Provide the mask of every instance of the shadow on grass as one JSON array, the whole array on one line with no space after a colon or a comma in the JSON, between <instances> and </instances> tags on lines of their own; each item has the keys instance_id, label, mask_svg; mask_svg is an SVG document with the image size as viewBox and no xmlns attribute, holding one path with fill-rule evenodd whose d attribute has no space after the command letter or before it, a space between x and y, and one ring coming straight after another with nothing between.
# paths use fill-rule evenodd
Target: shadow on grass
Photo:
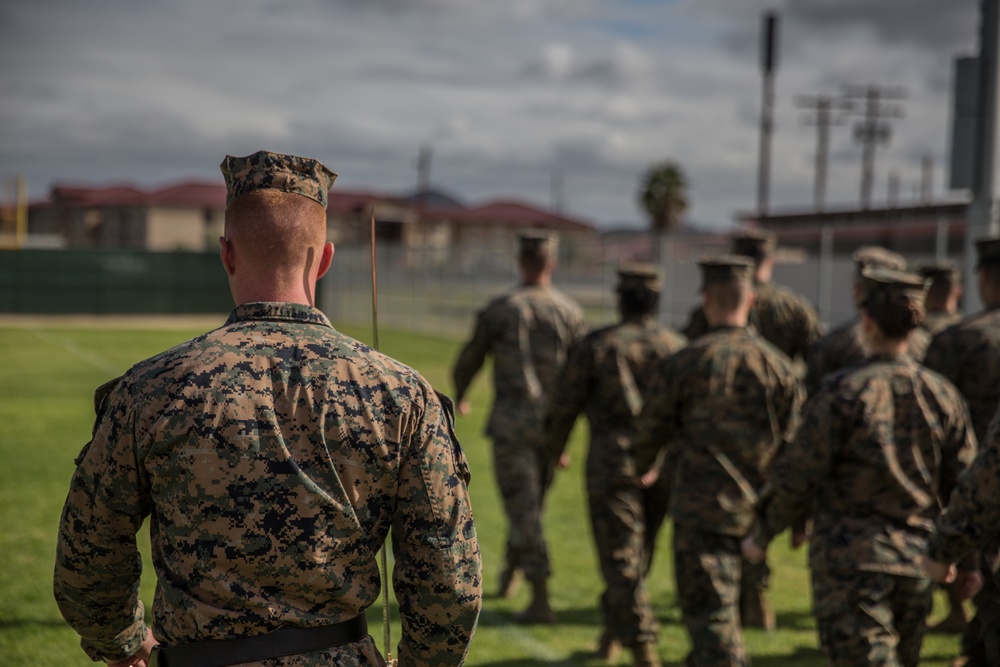
<instances>
[{"instance_id":1,"label":"shadow on grass","mask_svg":"<svg viewBox=\"0 0 1000 667\"><path fill-rule=\"evenodd\" d=\"M0 619L0 631L15 629L23 629L33 627L55 627L64 628L68 627L66 622L61 619L21 619L16 618L12 619Z\"/></svg>"},{"instance_id":2,"label":"shadow on grass","mask_svg":"<svg viewBox=\"0 0 1000 667\"><path fill-rule=\"evenodd\" d=\"M822 652L818 648L796 647L794 651L786 655L771 656L751 655L754 667L788 667L808 665L821 665L825 664L825 658Z\"/></svg>"}]
</instances>

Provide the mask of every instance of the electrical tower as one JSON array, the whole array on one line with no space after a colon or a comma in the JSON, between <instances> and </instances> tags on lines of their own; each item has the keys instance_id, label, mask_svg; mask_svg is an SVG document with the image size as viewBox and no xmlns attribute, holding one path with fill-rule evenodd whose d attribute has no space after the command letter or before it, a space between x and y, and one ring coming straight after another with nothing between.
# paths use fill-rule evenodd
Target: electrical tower
<instances>
[{"instance_id":1,"label":"electrical tower","mask_svg":"<svg viewBox=\"0 0 1000 667\"><path fill-rule=\"evenodd\" d=\"M881 87L874 85L866 86L844 86L844 98L863 100L862 108L854 107L853 110L864 117L854 125L854 134L856 141L862 145L862 163L860 205L862 209L870 209L873 182L874 178L875 150L878 144L887 145L891 137L891 130L888 119L903 117L903 111L901 105L883 102L887 100L899 100L905 98L905 90L898 87Z\"/></svg>"},{"instance_id":2,"label":"electrical tower","mask_svg":"<svg viewBox=\"0 0 1000 667\"><path fill-rule=\"evenodd\" d=\"M852 107L850 101L840 98L821 96L797 96L796 101L796 106L812 113L803 115L802 120L803 124L816 126L817 130L817 145L815 157L814 196L814 205L816 213L822 211L825 206L825 196L827 176L827 168L829 148L829 130L832 125L843 125L846 121L846 112Z\"/></svg>"}]
</instances>

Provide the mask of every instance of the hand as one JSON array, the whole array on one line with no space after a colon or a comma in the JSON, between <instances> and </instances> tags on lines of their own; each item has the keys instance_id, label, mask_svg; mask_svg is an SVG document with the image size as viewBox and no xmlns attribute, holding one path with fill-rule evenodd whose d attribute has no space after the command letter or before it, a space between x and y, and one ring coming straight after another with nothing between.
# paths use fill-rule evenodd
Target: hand
<instances>
[{"instance_id":1,"label":"hand","mask_svg":"<svg viewBox=\"0 0 1000 667\"><path fill-rule=\"evenodd\" d=\"M136 653L126 659L107 663L109 667L148 667L150 655L152 650L158 643L151 630L147 630L146 636Z\"/></svg>"},{"instance_id":2,"label":"hand","mask_svg":"<svg viewBox=\"0 0 1000 667\"><path fill-rule=\"evenodd\" d=\"M458 402L457 408L458 414L462 416L468 416L471 412L471 405L467 399L463 399Z\"/></svg>"},{"instance_id":3,"label":"hand","mask_svg":"<svg viewBox=\"0 0 1000 667\"><path fill-rule=\"evenodd\" d=\"M569 467L571 462L571 456L567 453L562 453L557 462L557 467L560 469L565 469Z\"/></svg>"},{"instance_id":4,"label":"hand","mask_svg":"<svg viewBox=\"0 0 1000 667\"><path fill-rule=\"evenodd\" d=\"M766 549L761 548L756 542L752 536L750 534L742 540L740 545L743 558L753 564L764 562L766 558Z\"/></svg>"},{"instance_id":5,"label":"hand","mask_svg":"<svg viewBox=\"0 0 1000 667\"><path fill-rule=\"evenodd\" d=\"M954 582L954 589L959 600L965 600L973 598L982 589L984 582L982 574L979 570L966 571L958 572Z\"/></svg>"},{"instance_id":6,"label":"hand","mask_svg":"<svg viewBox=\"0 0 1000 667\"><path fill-rule=\"evenodd\" d=\"M925 572L929 578L938 583L945 584L949 584L955 580L957 575L957 570L955 564L948 564L933 560L929 558L924 558L922 564Z\"/></svg>"},{"instance_id":7,"label":"hand","mask_svg":"<svg viewBox=\"0 0 1000 667\"><path fill-rule=\"evenodd\" d=\"M796 550L799 548L809 540L809 532L806 530L793 530L791 534L790 544L792 549Z\"/></svg>"},{"instance_id":8,"label":"hand","mask_svg":"<svg viewBox=\"0 0 1000 667\"><path fill-rule=\"evenodd\" d=\"M638 487L646 489L652 487L659 479L659 468L653 468L643 474L634 481Z\"/></svg>"}]
</instances>

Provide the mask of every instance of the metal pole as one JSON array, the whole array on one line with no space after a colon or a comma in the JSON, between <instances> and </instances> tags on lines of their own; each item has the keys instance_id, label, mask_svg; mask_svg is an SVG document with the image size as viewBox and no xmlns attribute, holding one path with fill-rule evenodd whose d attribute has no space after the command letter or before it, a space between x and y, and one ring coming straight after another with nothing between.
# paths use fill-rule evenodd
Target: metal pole
<instances>
[{"instance_id":1,"label":"metal pole","mask_svg":"<svg viewBox=\"0 0 1000 667\"><path fill-rule=\"evenodd\" d=\"M973 199L969 206L964 247L963 276L966 287L964 295L964 312L976 312L983 306L977 292L972 286L977 284L975 240L996 233L994 166L996 157L998 62L998 36L1000 32L1000 0L980 0L980 36L978 93L976 127L975 158L973 169Z\"/></svg>"},{"instance_id":2,"label":"metal pole","mask_svg":"<svg viewBox=\"0 0 1000 667\"><path fill-rule=\"evenodd\" d=\"M778 19L774 12L768 12L764 15L762 27L762 59L761 64L763 76L762 87L762 97L760 121L760 133L757 204L758 217L766 217L769 212L769 193L771 138L773 130L774 74L776 67Z\"/></svg>"},{"instance_id":3,"label":"metal pole","mask_svg":"<svg viewBox=\"0 0 1000 667\"><path fill-rule=\"evenodd\" d=\"M818 304L820 317L823 322L830 323L832 303L833 246L833 227L828 223L822 223L821 231L819 271L819 293Z\"/></svg>"}]
</instances>

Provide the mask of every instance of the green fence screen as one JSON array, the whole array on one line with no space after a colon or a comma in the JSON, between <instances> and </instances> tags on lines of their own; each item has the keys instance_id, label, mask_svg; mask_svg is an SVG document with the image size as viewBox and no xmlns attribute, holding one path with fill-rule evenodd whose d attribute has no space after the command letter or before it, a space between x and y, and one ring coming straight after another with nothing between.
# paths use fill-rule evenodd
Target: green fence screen
<instances>
[{"instance_id":1,"label":"green fence screen","mask_svg":"<svg viewBox=\"0 0 1000 667\"><path fill-rule=\"evenodd\" d=\"M126 314L227 313L233 306L226 275L217 253L171 252L146 252L130 250L5 250L0 252L0 313Z\"/></svg>"}]
</instances>

